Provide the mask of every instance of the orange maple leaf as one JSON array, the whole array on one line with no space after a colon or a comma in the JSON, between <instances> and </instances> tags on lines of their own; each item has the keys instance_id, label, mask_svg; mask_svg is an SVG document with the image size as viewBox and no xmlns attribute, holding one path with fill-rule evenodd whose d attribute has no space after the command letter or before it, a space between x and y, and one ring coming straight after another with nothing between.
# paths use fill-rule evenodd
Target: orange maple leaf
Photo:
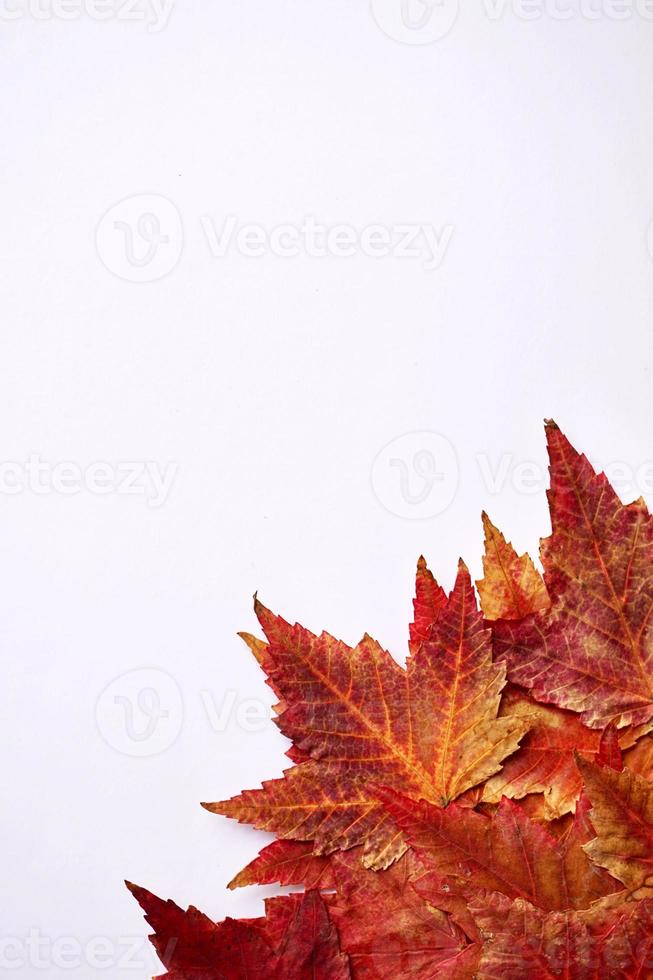
<instances>
[{"instance_id":1,"label":"orange maple leaf","mask_svg":"<svg viewBox=\"0 0 653 980\"><path fill-rule=\"evenodd\" d=\"M370 788L371 779L443 806L497 771L503 759L513 752L530 723L527 718L497 717L501 693L505 683L505 665L492 663L490 633L483 625L467 569L461 561L454 589L431 629L430 638L422 641L403 669L368 635L353 649L325 633L318 637L298 625L292 626L257 603L256 611L269 643L260 659L275 692L282 698L277 723L304 762L257 790L247 791L228 802L205 804L208 809L275 832L279 837L315 841L315 853L326 853L364 843L364 864L374 868L386 867L404 851L405 844Z\"/></svg>"},{"instance_id":2,"label":"orange maple leaf","mask_svg":"<svg viewBox=\"0 0 653 980\"><path fill-rule=\"evenodd\" d=\"M653 897L653 784L628 769L617 771L597 765L579 757L578 764L591 805L589 816L597 836L584 846L585 851L595 864L606 869L630 891L639 893L639 897Z\"/></svg>"},{"instance_id":3,"label":"orange maple leaf","mask_svg":"<svg viewBox=\"0 0 653 980\"><path fill-rule=\"evenodd\" d=\"M591 760L599 750L602 733L583 725L578 715L573 712L537 702L533 698L514 686L508 684L502 696L501 712L513 716L522 716L530 720L531 727L522 740L519 750L504 762L502 769L484 784L480 797L483 802L498 803L503 795L517 800L535 792L544 795L542 813L544 819L553 820L574 809L582 787L582 779L575 762L575 752ZM629 750L651 726L647 725L620 731L617 745ZM643 747L639 754L642 760L641 765L646 765Z\"/></svg>"}]
</instances>

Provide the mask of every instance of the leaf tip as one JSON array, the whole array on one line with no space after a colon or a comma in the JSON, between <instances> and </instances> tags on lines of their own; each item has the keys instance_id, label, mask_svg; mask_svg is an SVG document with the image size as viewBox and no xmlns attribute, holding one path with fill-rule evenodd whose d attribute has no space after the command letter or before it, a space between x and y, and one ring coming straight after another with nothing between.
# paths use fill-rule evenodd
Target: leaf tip
<instances>
[{"instance_id":1,"label":"leaf tip","mask_svg":"<svg viewBox=\"0 0 653 980\"><path fill-rule=\"evenodd\" d=\"M237 634L244 642L259 664L263 666L265 655L268 649L268 644L264 641L245 631L239 631Z\"/></svg>"},{"instance_id":2,"label":"leaf tip","mask_svg":"<svg viewBox=\"0 0 653 980\"><path fill-rule=\"evenodd\" d=\"M262 603L258 597L258 592L256 592L253 597L253 604L254 612L260 624L264 627L264 620L269 619L272 615L267 607Z\"/></svg>"},{"instance_id":3,"label":"leaf tip","mask_svg":"<svg viewBox=\"0 0 653 980\"><path fill-rule=\"evenodd\" d=\"M454 587L454 591L460 588L471 588L471 576L467 565L463 558L459 556L457 567L457 572L456 581Z\"/></svg>"},{"instance_id":4,"label":"leaf tip","mask_svg":"<svg viewBox=\"0 0 653 980\"><path fill-rule=\"evenodd\" d=\"M147 913L152 901L155 900L153 895L144 888L135 884L135 883L125 880L125 886L147 915Z\"/></svg>"}]
</instances>

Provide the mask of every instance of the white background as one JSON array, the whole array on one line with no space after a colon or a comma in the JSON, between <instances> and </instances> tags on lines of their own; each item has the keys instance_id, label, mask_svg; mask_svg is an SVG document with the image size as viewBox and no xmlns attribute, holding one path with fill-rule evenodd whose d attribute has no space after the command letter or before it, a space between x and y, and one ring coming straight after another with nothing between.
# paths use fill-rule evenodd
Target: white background
<instances>
[{"instance_id":1,"label":"white background","mask_svg":"<svg viewBox=\"0 0 653 980\"><path fill-rule=\"evenodd\" d=\"M482 507L523 551L547 532L542 419L551 415L592 460L636 475L624 495L651 494L651 380L653 264L646 241L653 214L652 23L635 11L621 22L610 16L524 19L510 6L493 19L479 0L466 0L449 34L426 45L388 37L365 2L178 0L164 29L154 31L141 19L23 15L0 23L3 308L0 401L0 461L22 465L34 453L49 464L142 461L178 467L165 503L152 507L144 494L79 492L0 492L0 627L3 656L3 829L2 924L7 976L146 976L158 971L141 947L127 966L127 942L148 930L121 880L126 877L215 917L258 914L265 889L227 893L225 884L269 838L201 810L199 800L218 800L282 773L285 741L270 724L251 724L241 702L253 698L269 707L271 695L236 630L254 628L252 593L288 618L355 642L367 629L400 659L405 655L415 561L422 551L447 589L459 554L480 574ZM306 219L356 228L414 223L454 229L441 265L428 272L418 257L212 254L200 221L208 215L219 231L228 215L269 228ZM165 197L182 219L183 247L175 230L165 248L178 260L166 277L138 283L106 269L123 238L95 238L102 215L125 198L148 194ZM158 693L168 717L150 745L106 728L126 716L129 678L103 694L112 680L141 667L173 677ZM453 448L429 505L409 503L425 486L412 468L422 432L439 433ZM106 938L105 969L73 946ZM515 465L536 463L541 476L534 486ZM402 459L412 490L397 496ZM373 478L373 461L388 443L410 434L384 454ZM70 937L66 964L54 940ZM175 740L158 751L167 724Z\"/></svg>"}]
</instances>

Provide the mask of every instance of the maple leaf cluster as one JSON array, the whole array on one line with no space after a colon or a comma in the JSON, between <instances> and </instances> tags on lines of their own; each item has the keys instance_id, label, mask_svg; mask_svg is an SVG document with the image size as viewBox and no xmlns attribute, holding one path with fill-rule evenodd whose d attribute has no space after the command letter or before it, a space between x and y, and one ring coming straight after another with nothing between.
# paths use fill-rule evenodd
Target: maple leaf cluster
<instances>
[{"instance_id":1,"label":"maple leaf cluster","mask_svg":"<svg viewBox=\"0 0 653 980\"><path fill-rule=\"evenodd\" d=\"M274 833L278 838L230 882L230 888L259 883L301 886L304 890L268 899L263 918L214 922L191 907L186 911L130 884L154 932L152 940L171 980L381 980L447 978L653 978L653 523L642 500L624 506L604 476L549 421L551 535L540 543L543 578L527 555L519 556L485 514L484 576L475 590L463 562L448 598L420 558L406 668L367 635L353 648L325 633L318 636L273 614L257 601L255 609L266 640L244 635L278 700L276 724L293 744L288 753L293 765L278 779L206 808Z\"/></svg>"}]
</instances>

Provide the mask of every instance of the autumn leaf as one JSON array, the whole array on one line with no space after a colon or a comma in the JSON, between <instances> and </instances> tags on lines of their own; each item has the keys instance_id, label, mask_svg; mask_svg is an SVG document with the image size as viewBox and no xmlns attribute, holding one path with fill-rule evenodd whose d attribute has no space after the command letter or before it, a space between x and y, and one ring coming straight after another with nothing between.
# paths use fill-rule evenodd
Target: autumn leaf
<instances>
[{"instance_id":1,"label":"autumn leaf","mask_svg":"<svg viewBox=\"0 0 653 980\"><path fill-rule=\"evenodd\" d=\"M594 863L607 870L631 891L639 890L643 897L653 896L653 785L641 776L626 769L620 772L578 758L578 764L591 805L590 818L597 836L583 847Z\"/></svg>"},{"instance_id":2,"label":"autumn leaf","mask_svg":"<svg viewBox=\"0 0 653 980\"><path fill-rule=\"evenodd\" d=\"M623 891L622 887L612 875L589 861L585 846L595 837L595 829L591 820L591 802L583 786L576 804L574 814L567 827L558 837L564 858L565 877L576 884L575 894L584 896L584 902L574 902L575 908L583 904L588 906L597 900L616 892ZM596 756L598 766L611 768L616 771L621 771L623 764L616 726L610 725L602 732Z\"/></svg>"},{"instance_id":3,"label":"autumn leaf","mask_svg":"<svg viewBox=\"0 0 653 980\"><path fill-rule=\"evenodd\" d=\"M591 761L600 748L602 733L585 727L576 713L548 705L540 704L519 689L508 684L503 694L500 713L530 719L531 728L523 738L518 751L505 761L501 770L484 784L480 800L489 803L498 803L503 795L516 800L537 792L544 795L543 817L548 820L556 819L574 809L582 786L582 780L574 759L576 751ZM624 729L619 734L617 745L629 750L650 726ZM644 750L640 754L644 763Z\"/></svg>"},{"instance_id":4,"label":"autumn leaf","mask_svg":"<svg viewBox=\"0 0 653 980\"><path fill-rule=\"evenodd\" d=\"M242 964L242 972L249 971L254 977L259 967L268 968L274 961L274 952L259 929L252 924L228 918L217 925L192 906L185 912L171 901L163 901L142 888L127 882L128 887L143 909L147 920L154 932L150 938L161 960L168 972L162 975L172 980L184 980L188 977L198 976L211 980L224 977L228 980L237 980L242 974L235 964Z\"/></svg>"},{"instance_id":5,"label":"autumn leaf","mask_svg":"<svg viewBox=\"0 0 653 980\"><path fill-rule=\"evenodd\" d=\"M268 919L240 920L228 919L216 924L192 907L185 912L171 901L163 901L142 888L128 883L128 887L140 904L154 933L150 938L168 972L164 976L170 980L295 980L349 980L351 975L347 956L340 952L337 934L318 891L312 890L301 896L291 896L269 902Z\"/></svg>"},{"instance_id":6,"label":"autumn leaf","mask_svg":"<svg viewBox=\"0 0 653 980\"><path fill-rule=\"evenodd\" d=\"M494 624L495 656L508 662L510 680L531 690L536 699L581 713L583 722L591 727L602 727L614 718L621 726L646 723L653 717L653 523L642 500L623 506L604 474L596 474L585 456L578 454L553 422L546 424L550 460L551 488L548 492L553 534L542 542L541 554L547 589L552 600L551 608L517 622L502 620Z\"/></svg>"},{"instance_id":7,"label":"autumn leaf","mask_svg":"<svg viewBox=\"0 0 653 980\"><path fill-rule=\"evenodd\" d=\"M484 578L476 582L484 615L487 620L505 619L509 620L520 619L532 613L548 608L550 601L544 582L527 553L519 557L512 546L492 523L484 511L482 517L485 535L485 553L483 558Z\"/></svg>"},{"instance_id":8,"label":"autumn leaf","mask_svg":"<svg viewBox=\"0 0 653 980\"><path fill-rule=\"evenodd\" d=\"M380 796L405 834L408 842L426 869L436 872L456 894L470 898L480 890L501 892L511 898L523 898L541 909L556 910L585 907L596 898L611 893L619 887L616 882L604 880L605 890L596 888L597 876L586 856L581 854L584 867L580 865L576 849L572 850L572 861L567 861L568 851L575 847L573 836L561 841L550 835L544 827L529 818L519 806L506 799L502 800L497 811L490 816L454 804L445 809L439 809L423 801L415 801L386 790L379 790Z\"/></svg>"},{"instance_id":9,"label":"autumn leaf","mask_svg":"<svg viewBox=\"0 0 653 980\"><path fill-rule=\"evenodd\" d=\"M523 899L510 900L503 895L495 893L472 902L470 908L486 941L483 946L476 976L481 980L554 980L563 977L573 980L588 980L650 978L653 960L653 902L619 903L609 899L585 911L548 912L536 908Z\"/></svg>"},{"instance_id":10,"label":"autumn leaf","mask_svg":"<svg viewBox=\"0 0 653 980\"><path fill-rule=\"evenodd\" d=\"M377 868L388 866L406 847L369 785L372 780L422 797L442 806L497 771L503 759L514 751L529 724L528 718L496 717L505 680L505 665L492 663L490 636L479 613L467 568L461 563L453 592L432 627L430 639L423 641L403 669L368 635L353 650L325 633L318 637L299 626L292 626L257 603L257 615L269 642L262 663L283 704L277 722L301 756L311 759L285 772L284 777L222 803L205 804L208 809L276 833L281 839L314 840L316 855L364 844L364 864Z\"/></svg>"}]
</instances>

